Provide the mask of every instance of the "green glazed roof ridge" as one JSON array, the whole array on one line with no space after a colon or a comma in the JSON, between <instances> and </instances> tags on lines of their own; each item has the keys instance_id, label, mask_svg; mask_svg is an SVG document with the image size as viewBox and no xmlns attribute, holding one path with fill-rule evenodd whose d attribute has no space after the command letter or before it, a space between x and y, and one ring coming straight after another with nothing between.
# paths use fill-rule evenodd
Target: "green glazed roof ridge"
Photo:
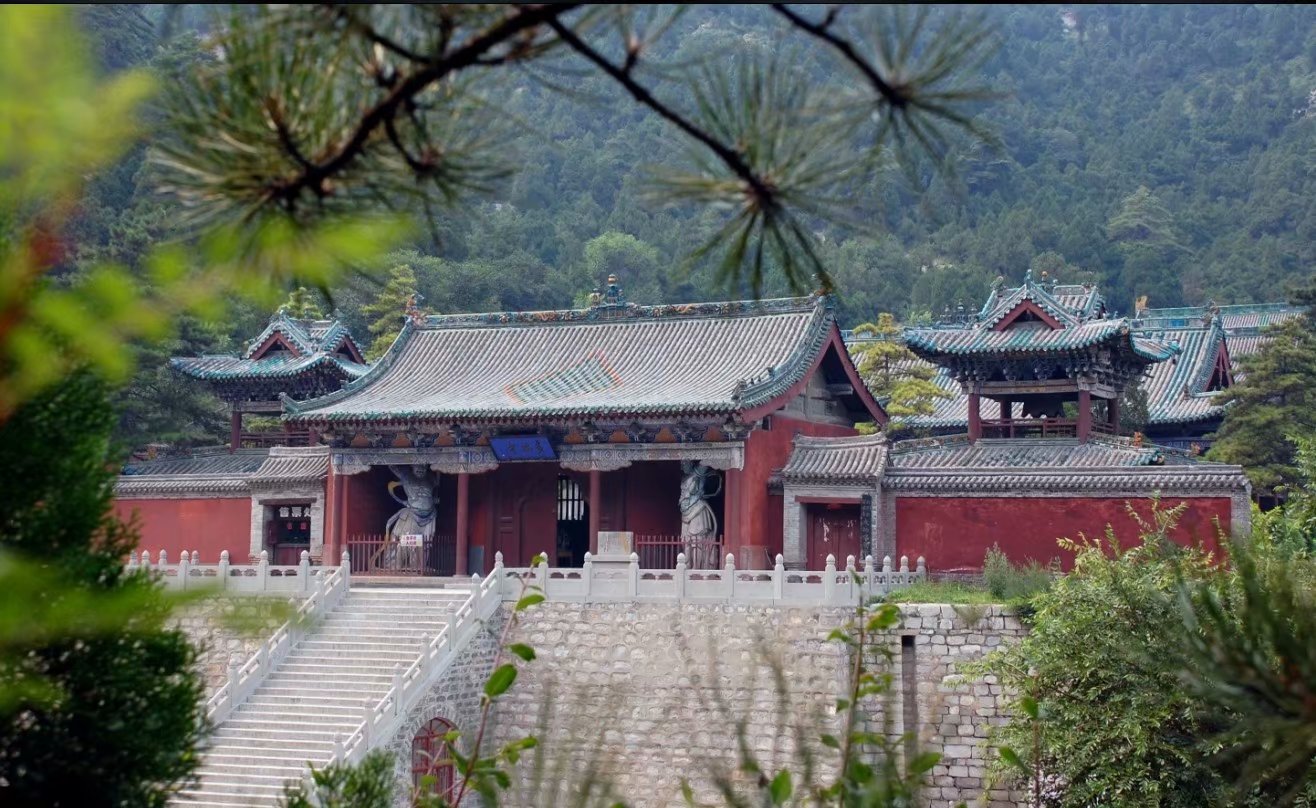
<instances>
[{"instance_id":1,"label":"green glazed roof ridge","mask_svg":"<svg viewBox=\"0 0 1316 808\"><path fill-rule=\"evenodd\" d=\"M443 314L427 315L418 327L422 330L488 327L574 325L615 323L619 321L642 321L672 318L723 318L755 315L800 313L823 304L829 306L828 296L815 294L805 297L791 297L756 300L642 305L632 303L594 306L584 308L530 311Z\"/></svg>"},{"instance_id":2,"label":"green glazed roof ridge","mask_svg":"<svg viewBox=\"0 0 1316 808\"><path fill-rule=\"evenodd\" d=\"M416 330L415 321L408 317L393 343L380 359L373 363L368 371L335 391L321 397L296 401L285 395L281 397L285 413L283 417L287 419L307 413L313 409L331 405L370 385L392 367Z\"/></svg>"},{"instance_id":3,"label":"green glazed roof ridge","mask_svg":"<svg viewBox=\"0 0 1316 808\"><path fill-rule=\"evenodd\" d=\"M229 355L205 355L198 357L172 357L169 361L170 368L188 377L211 382L247 379L264 379L291 378L316 371L330 366L339 370L345 378L355 378L365 373L368 366L346 360L331 354L317 352L306 356L285 358L252 360ZM208 360L230 360L233 367L221 369L197 367Z\"/></svg>"},{"instance_id":4,"label":"green glazed roof ridge","mask_svg":"<svg viewBox=\"0 0 1316 808\"><path fill-rule=\"evenodd\" d=\"M1068 327L1077 325L1082 321L1070 312L1043 287L1033 282L1030 273L1025 276L1024 284L1004 296L990 311L984 305L984 310L980 312L979 322L974 324L974 328L990 328L998 323L1018 305L1026 300L1034 302L1050 314L1060 320Z\"/></svg>"},{"instance_id":5,"label":"green glazed roof ridge","mask_svg":"<svg viewBox=\"0 0 1316 808\"><path fill-rule=\"evenodd\" d=\"M813 360L826 343L835 322L835 315L829 297L806 298L812 302L813 315L806 331L808 339L798 344L790 356L780 365L780 369L772 368L772 372L756 379L742 379L736 387L741 392L738 398L734 392L730 402L733 409L738 407L748 409L768 402L780 395L801 379L808 370Z\"/></svg>"}]
</instances>

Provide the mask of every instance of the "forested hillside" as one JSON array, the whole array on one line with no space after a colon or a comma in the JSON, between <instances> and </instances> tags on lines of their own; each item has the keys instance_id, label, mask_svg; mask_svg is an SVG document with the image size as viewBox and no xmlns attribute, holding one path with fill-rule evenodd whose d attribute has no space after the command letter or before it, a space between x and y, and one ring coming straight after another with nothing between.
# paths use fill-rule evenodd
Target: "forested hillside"
<instances>
[{"instance_id":1,"label":"forested hillside","mask_svg":"<svg viewBox=\"0 0 1316 808\"><path fill-rule=\"evenodd\" d=\"M998 97L982 105L979 116L995 131L1000 146L965 145L946 172L927 166L892 168L853 201L859 228L819 232L847 325L870 320L883 310L907 320L960 303L976 305L995 276L1016 280L1031 266L1074 280L1096 280L1120 311L1144 294L1153 306L1277 300L1316 263L1316 12L1305 6L995 6L982 10L999 46L978 71ZM744 292L718 286L711 267L685 260L709 235L711 224L694 208L659 207L645 198L647 171L680 160L687 144L601 78L566 68L551 74L513 73L498 100L508 122L516 170L481 203L455 211L437 211L413 250L390 257L389 266L410 265L427 308L438 312L567 306L614 270L634 302L715 299ZM675 64L778 53L823 86L844 80L815 60L806 41L790 36L760 7L699 6L680 17L653 58ZM88 255L111 255L132 263L146 241L170 235L171 212L153 196L140 152L98 184L69 264ZM193 36L160 43L160 7L97 7L83 15L107 71L146 62L166 72L202 55ZM152 384L134 389L125 435L204 432L204 418L156 412L160 398L183 400L173 382L146 366ZM265 313L251 312L224 327L189 327L186 351L222 349L228 340L253 333ZM334 303L363 338L368 322L361 309L378 295L382 279L337 291ZM188 31L204 25L204 13L192 7L166 22ZM663 88L679 101L689 93L674 81ZM782 280L769 278L767 295L788 292Z\"/></svg>"}]
</instances>

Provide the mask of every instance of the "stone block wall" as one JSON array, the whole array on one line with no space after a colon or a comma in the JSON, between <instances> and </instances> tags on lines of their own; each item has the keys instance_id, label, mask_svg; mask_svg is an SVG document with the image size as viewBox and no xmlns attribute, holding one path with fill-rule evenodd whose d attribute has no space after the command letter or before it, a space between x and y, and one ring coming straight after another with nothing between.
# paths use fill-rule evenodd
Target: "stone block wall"
<instances>
[{"instance_id":1,"label":"stone block wall","mask_svg":"<svg viewBox=\"0 0 1316 808\"><path fill-rule=\"evenodd\" d=\"M701 803L722 804L715 796L714 774L722 771L738 782L738 728L760 762L771 771L795 763L798 743L809 743L819 753L823 779L835 758L815 744L819 733L841 731L833 705L848 683L849 650L825 637L854 616L852 610L735 604L546 602L524 613L510 640L530 644L539 653L498 708L495 727L496 744L531 733L539 736L548 766L581 781L592 771L614 784L617 796L636 808L684 806L680 782L687 780ZM887 638L896 688L874 721L900 737L907 721L917 728L922 750L941 753L923 796L928 808L945 808L958 804L997 806L1023 804L1021 796L990 784L987 765L994 755L985 742L992 726L1003 722L1010 698L991 677L969 678L961 674L962 664L1023 635L1018 619L1000 607L910 606L905 609L904 626ZM563 793L525 793L525 781L515 805L565 803ZM778 670L788 698L776 680Z\"/></svg>"},{"instance_id":2,"label":"stone block wall","mask_svg":"<svg viewBox=\"0 0 1316 808\"><path fill-rule=\"evenodd\" d=\"M284 602L275 598L244 596L220 597L216 596L185 606L173 617L174 623L199 649L197 668L203 679L207 697L224 684L227 678L230 656L244 664L288 617Z\"/></svg>"}]
</instances>

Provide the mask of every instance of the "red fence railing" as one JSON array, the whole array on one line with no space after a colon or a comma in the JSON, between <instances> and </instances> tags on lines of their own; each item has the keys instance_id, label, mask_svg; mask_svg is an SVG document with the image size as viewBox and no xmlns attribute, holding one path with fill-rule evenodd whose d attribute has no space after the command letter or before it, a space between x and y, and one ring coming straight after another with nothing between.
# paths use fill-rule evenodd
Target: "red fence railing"
<instances>
[{"instance_id":1,"label":"red fence railing","mask_svg":"<svg viewBox=\"0 0 1316 808\"><path fill-rule=\"evenodd\" d=\"M358 535L347 538L347 548L351 561L351 573L357 575L455 575L455 541L453 536L438 535L422 540L419 546L408 546L390 537L382 535Z\"/></svg>"},{"instance_id":2,"label":"red fence railing","mask_svg":"<svg viewBox=\"0 0 1316 808\"><path fill-rule=\"evenodd\" d=\"M279 446L305 446L309 444L310 433L306 430L273 430L269 431L249 432L244 431L239 434L239 448L267 448Z\"/></svg>"},{"instance_id":3,"label":"red fence railing","mask_svg":"<svg viewBox=\"0 0 1316 808\"><path fill-rule=\"evenodd\" d=\"M639 558L640 569L675 569L678 554L685 553L687 558L687 569L712 569L721 567L723 542L721 535L714 540L674 535L635 534L634 539L634 549Z\"/></svg>"},{"instance_id":4,"label":"red fence railing","mask_svg":"<svg viewBox=\"0 0 1316 808\"><path fill-rule=\"evenodd\" d=\"M983 437L992 438L1041 437L1075 437L1078 433L1078 423L1076 419L1045 418L1024 418L1020 419L981 419ZM1094 419L1090 425L1092 434L1115 435L1118 431L1105 422Z\"/></svg>"}]
</instances>

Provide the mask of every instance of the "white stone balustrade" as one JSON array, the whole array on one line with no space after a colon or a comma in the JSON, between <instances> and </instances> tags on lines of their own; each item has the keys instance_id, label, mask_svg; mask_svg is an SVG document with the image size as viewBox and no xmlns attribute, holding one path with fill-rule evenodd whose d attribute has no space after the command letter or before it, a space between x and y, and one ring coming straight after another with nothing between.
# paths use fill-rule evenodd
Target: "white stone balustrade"
<instances>
[{"instance_id":1,"label":"white stone balustrade","mask_svg":"<svg viewBox=\"0 0 1316 808\"><path fill-rule=\"evenodd\" d=\"M283 593L310 592L314 587L313 569L308 552L302 551L298 565L270 565L267 551L262 551L257 564L231 564L228 551L221 552L218 564L201 564L199 552L183 553L177 563L169 563L166 551L160 550L157 561L152 562L149 551L131 553L127 565L129 570L142 569L152 571L167 589L188 590L208 588L241 593Z\"/></svg>"},{"instance_id":2,"label":"white stone balustrade","mask_svg":"<svg viewBox=\"0 0 1316 808\"><path fill-rule=\"evenodd\" d=\"M241 666L231 660L228 680L207 701L207 717L213 726L224 721L237 706L241 705L287 654L319 617L334 608L348 591L350 586L350 556L344 550L340 566L331 569L319 568L310 595L296 610L290 619L281 625L265 643ZM310 565L304 552L303 564ZM226 565L227 558L221 558L221 565ZM161 567L165 563L161 552Z\"/></svg>"},{"instance_id":3,"label":"white stone balustrade","mask_svg":"<svg viewBox=\"0 0 1316 808\"><path fill-rule=\"evenodd\" d=\"M893 569L891 557L885 557L879 570L870 555L859 569L853 556L848 556L844 569L837 569L835 556L828 555L824 571L785 570L783 556L778 554L773 570L736 570L734 557L728 553L723 569L687 569L685 554L678 555L676 569L640 570L638 554L632 553L628 564L599 564L587 552L583 568L552 568L542 565L532 568L503 568L500 592L505 601L520 597L523 582L537 587L547 599L580 602L633 601L654 602L688 601L697 602L735 602L811 606L854 606L860 598L876 597L926 579L925 558L917 558L915 570L911 572L908 557L901 557L899 570ZM501 553L496 556L501 567Z\"/></svg>"}]
</instances>

